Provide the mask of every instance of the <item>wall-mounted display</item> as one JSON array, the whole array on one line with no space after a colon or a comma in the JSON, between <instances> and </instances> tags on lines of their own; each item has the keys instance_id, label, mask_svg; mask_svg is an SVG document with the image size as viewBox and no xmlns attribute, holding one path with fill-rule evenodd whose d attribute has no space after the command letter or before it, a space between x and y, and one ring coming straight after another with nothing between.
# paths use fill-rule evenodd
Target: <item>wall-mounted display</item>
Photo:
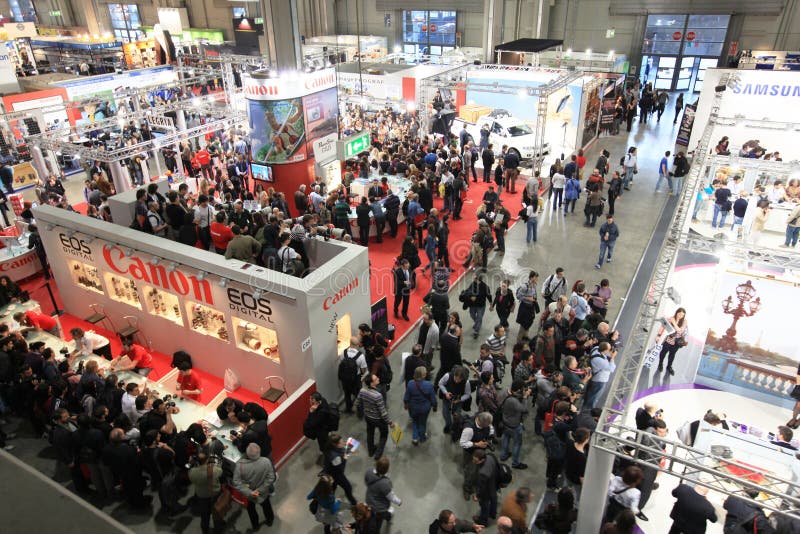
<instances>
[{"instance_id":1,"label":"wall-mounted display","mask_svg":"<svg viewBox=\"0 0 800 534\"><path fill-rule=\"evenodd\" d=\"M236 343L238 348L263 355L277 362L280 361L277 336L276 331L238 318L234 318L234 328Z\"/></svg>"},{"instance_id":2,"label":"wall-mounted display","mask_svg":"<svg viewBox=\"0 0 800 534\"><path fill-rule=\"evenodd\" d=\"M86 289L102 294L104 294L99 273L96 267L77 261L69 261L71 275L74 282L85 289Z\"/></svg>"},{"instance_id":3,"label":"wall-mounted display","mask_svg":"<svg viewBox=\"0 0 800 534\"><path fill-rule=\"evenodd\" d=\"M145 298L145 302L147 310L150 314L165 318L179 325L183 325L183 322L178 297L170 293L164 291L160 291L154 287L143 285L142 288Z\"/></svg>"},{"instance_id":4,"label":"wall-mounted display","mask_svg":"<svg viewBox=\"0 0 800 534\"><path fill-rule=\"evenodd\" d=\"M138 290L134 281L126 277L104 273L106 284L109 289L109 295L111 299L120 302L133 306L141 311L141 304L139 299Z\"/></svg>"},{"instance_id":5,"label":"wall-mounted display","mask_svg":"<svg viewBox=\"0 0 800 534\"><path fill-rule=\"evenodd\" d=\"M187 315L190 320L190 326L194 331L228 342L229 336L224 313L202 305L190 302L186 302Z\"/></svg>"}]
</instances>

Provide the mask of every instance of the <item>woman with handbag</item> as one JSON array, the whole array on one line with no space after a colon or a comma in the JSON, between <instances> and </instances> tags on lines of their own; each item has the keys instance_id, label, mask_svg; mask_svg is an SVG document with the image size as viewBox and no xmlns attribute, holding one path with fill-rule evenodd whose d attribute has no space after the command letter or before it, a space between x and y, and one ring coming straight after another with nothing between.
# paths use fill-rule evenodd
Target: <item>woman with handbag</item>
<instances>
[{"instance_id":1,"label":"woman with handbag","mask_svg":"<svg viewBox=\"0 0 800 534\"><path fill-rule=\"evenodd\" d=\"M623 472L621 476L615 476L610 482L607 494L607 503L604 522L613 521L624 510L631 510L635 515L639 513L639 503L641 492L638 487L644 477L641 468L634 466L629 466Z\"/></svg>"},{"instance_id":2,"label":"woman with handbag","mask_svg":"<svg viewBox=\"0 0 800 534\"><path fill-rule=\"evenodd\" d=\"M233 488L247 499L247 512L251 522L252 530L257 530L259 526L258 515L256 509L256 503L260 504L264 513L267 526L272 526L274 519L274 513L269 499L274 492L274 484L277 480L277 474L271 461L267 458L261 456L261 447L255 443L251 443L247 446L246 453L239 460L234 467Z\"/></svg>"},{"instance_id":3,"label":"woman with handbag","mask_svg":"<svg viewBox=\"0 0 800 534\"><path fill-rule=\"evenodd\" d=\"M319 479L313 490L308 494L307 499L310 501L309 506L309 511L314 515L316 520L323 525L325 534L331 534L334 532L340 532L345 523L340 510L342 503L334 496L334 483L331 475L322 474Z\"/></svg>"},{"instance_id":4,"label":"woman with handbag","mask_svg":"<svg viewBox=\"0 0 800 534\"><path fill-rule=\"evenodd\" d=\"M668 354L667 369L670 375L675 375L672 365L677 351L682 347L688 344L686 340L688 333L688 324L686 320L686 310L681 307L676 310L674 316L668 319L668 323L674 330L672 333L667 335L664 339L661 351L659 355L659 364L657 370L659 373L663 371L663 361ZM656 343L660 343L662 335L667 327L663 325L656 337Z\"/></svg>"},{"instance_id":5,"label":"woman with handbag","mask_svg":"<svg viewBox=\"0 0 800 534\"><path fill-rule=\"evenodd\" d=\"M405 389L404 399L404 407L408 411L412 421L412 427L413 431L412 440L412 444L415 446L427 440L427 420L431 410L437 411L437 402L435 389L432 383L426 379L427 374L427 367L421 366L414 370L413 380L409 381Z\"/></svg>"}]
</instances>

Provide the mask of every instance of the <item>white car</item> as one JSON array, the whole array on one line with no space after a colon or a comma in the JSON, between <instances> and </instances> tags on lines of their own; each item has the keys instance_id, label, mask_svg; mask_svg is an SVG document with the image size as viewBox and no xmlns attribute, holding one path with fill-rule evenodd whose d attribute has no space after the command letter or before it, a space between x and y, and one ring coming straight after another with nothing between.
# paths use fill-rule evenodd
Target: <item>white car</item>
<instances>
[{"instance_id":1,"label":"white car","mask_svg":"<svg viewBox=\"0 0 800 534\"><path fill-rule=\"evenodd\" d=\"M476 123L471 123L459 118L454 120L451 132L458 137L462 129L466 125L467 133L476 146L480 145L481 131L486 124L489 129L489 141L493 146L494 153L499 154L503 145L508 146L508 152L516 153L520 160L530 160L550 153L550 145L545 141L542 150L535 150L536 140L534 128L525 122L513 116L505 110L495 109L492 113L479 117Z\"/></svg>"}]
</instances>

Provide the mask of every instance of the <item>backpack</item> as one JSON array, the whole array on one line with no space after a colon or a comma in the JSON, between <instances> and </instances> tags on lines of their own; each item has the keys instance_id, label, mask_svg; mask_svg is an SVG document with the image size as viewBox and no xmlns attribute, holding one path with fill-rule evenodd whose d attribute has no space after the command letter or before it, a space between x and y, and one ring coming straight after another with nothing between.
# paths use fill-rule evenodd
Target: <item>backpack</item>
<instances>
[{"instance_id":1,"label":"backpack","mask_svg":"<svg viewBox=\"0 0 800 534\"><path fill-rule=\"evenodd\" d=\"M625 155L623 155L620 159L620 163L619 161L620 166L624 166L627 154Z\"/></svg>"},{"instance_id":2,"label":"backpack","mask_svg":"<svg viewBox=\"0 0 800 534\"><path fill-rule=\"evenodd\" d=\"M566 453L566 445L557 435L553 430L550 430L542 433L548 460L559 461L564 460Z\"/></svg>"},{"instance_id":3,"label":"backpack","mask_svg":"<svg viewBox=\"0 0 800 534\"><path fill-rule=\"evenodd\" d=\"M452 412L452 420L450 428L451 441L454 443L459 441L465 427L470 416L466 413L462 411Z\"/></svg>"},{"instance_id":4,"label":"backpack","mask_svg":"<svg viewBox=\"0 0 800 534\"><path fill-rule=\"evenodd\" d=\"M503 361L496 357L492 355L494 381L499 384L505 376L505 365Z\"/></svg>"},{"instance_id":5,"label":"backpack","mask_svg":"<svg viewBox=\"0 0 800 534\"><path fill-rule=\"evenodd\" d=\"M361 353L360 351L353 357L348 356L348 349L345 349L343 353L343 359L339 364L337 372L338 378L344 386L353 386L358 387L360 380L360 374L357 359Z\"/></svg>"},{"instance_id":6,"label":"backpack","mask_svg":"<svg viewBox=\"0 0 800 534\"><path fill-rule=\"evenodd\" d=\"M340 413L338 405L334 404L328 404L328 419L327 417L328 429L330 431L338 431L339 427L340 417Z\"/></svg>"},{"instance_id":7,"label":"backpack","mask_svg":"<svg viewBox=\"0 0 800 534\"><path fill-rule=\"evenodd\" d=\"M503 488L508 486L511 482L513 478L513 472L510 466L506 463L500 462L494 454L490 454L495 460L498 466L498 471L497 484L498 488Z\"/></svg>"}]
</instances>

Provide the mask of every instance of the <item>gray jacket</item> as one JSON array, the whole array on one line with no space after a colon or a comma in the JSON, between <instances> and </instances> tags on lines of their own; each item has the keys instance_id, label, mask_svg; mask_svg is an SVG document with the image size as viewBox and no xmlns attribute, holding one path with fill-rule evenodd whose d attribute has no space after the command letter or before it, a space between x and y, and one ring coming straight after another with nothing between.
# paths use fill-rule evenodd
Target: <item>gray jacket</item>
<instances>
[{"instance_id":1,"label":"gray jacket","mask_svg":"<svg viewBox=\"0 0 800 534\"><path fill-rule=\"evenodd\" d=\"M384 512L389 510L392 504L400 505L402 501L394 494L391 480L387 477L378 475L373 467L365 473L365 483L367 487L366 494L366 504L372 507L374 512Z\"/></svg>"},{"instance_id":2,"label":"gray jacket","mask_svg":"<svg viewBox=\"0 0 800 534\"><path fill-rule=\"evenodd\" d=\"M523 421L524 416L529 412L526 401L519 396L507 394L501 402L502 410L502 419L504 426L508 429L516 429Z\"/></svg>"},{"instance_id":3,"label":"gray jacket","mask_svg":"<svg viewBox=\"0 0 800 534\"><path fill-rule=\"evenodd\" d=\"M234 467L233 487L245 496L259 503L264 502L274 491L274 484L278 478L272 463L268 458L260 457L254 460L243 456ZM259 493L258 497L252 496L252 492L257 490Z\"/></svg>"}]
</instances>

